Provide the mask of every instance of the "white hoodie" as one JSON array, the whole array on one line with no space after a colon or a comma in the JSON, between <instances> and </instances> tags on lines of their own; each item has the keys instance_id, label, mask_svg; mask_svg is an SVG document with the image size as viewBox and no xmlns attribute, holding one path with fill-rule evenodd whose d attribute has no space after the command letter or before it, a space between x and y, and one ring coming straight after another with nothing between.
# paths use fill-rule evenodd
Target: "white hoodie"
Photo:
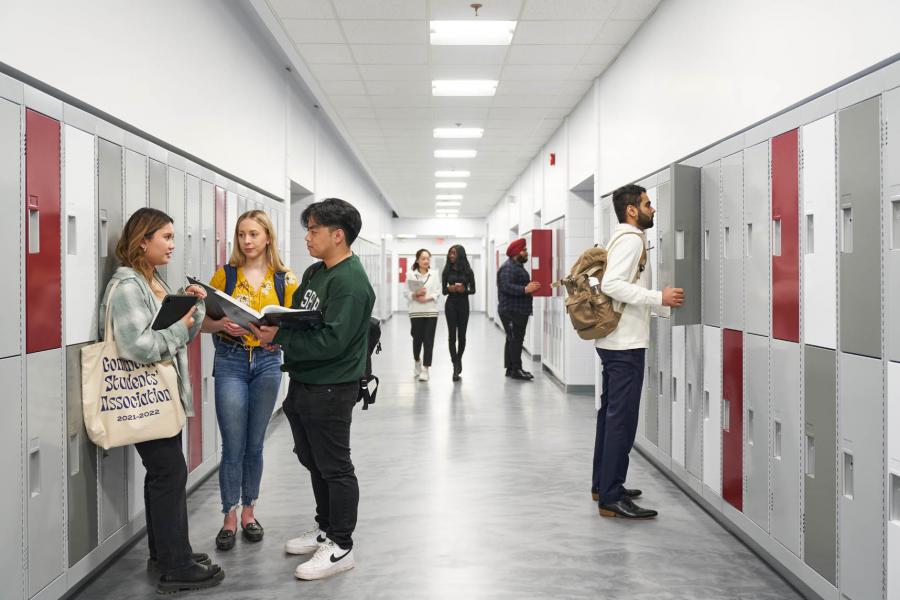
<instances>
[{"instance_id":1,"label":"white hoodie","mask_svg":"<svg viewBox=\"0 0 900 600\"><path fill-rule=\"evenodd\" d=\"M408 310L410 318L429 317L438 317L438 308L437 301L441 294L441 279L439 274L431 269L425 274L420 273L418 270L412 269L407 272L407 280L414 280L424 282L425 294L429 300L425 302L419 302L413 298L413 293L407 288L405 295L409 303Z\"/></svg>"}]
</instances>

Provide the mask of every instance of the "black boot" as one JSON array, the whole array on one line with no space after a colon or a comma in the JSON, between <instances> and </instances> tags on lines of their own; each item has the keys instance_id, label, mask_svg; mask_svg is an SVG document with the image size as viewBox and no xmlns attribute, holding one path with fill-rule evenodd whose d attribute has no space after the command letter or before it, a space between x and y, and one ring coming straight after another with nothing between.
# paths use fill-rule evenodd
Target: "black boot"
<instances>
[{"instance_id":1,"label":"black boot","mask_svg":"<svg viewBox=\"0 0 900 600\"><path fill-rule=\"evenodd\" d=\"M207 566L195 563L188 567L172 571L162 575L157 586L157 592L161 594L171 594L181 591L196 590L217 586L224 578L224 571L217 565Z\"/></svg>"},{"instance_id":2,"label":"black boot","mask_svg":"<svg viewBox=\"0 0 900 600\"><path fill-rule=\"evenodd\" d=\"M453 360L453 371L452 380L455 382L460 381L461 366L461 362L458 360Z\"/></svg>"}]
</instances>

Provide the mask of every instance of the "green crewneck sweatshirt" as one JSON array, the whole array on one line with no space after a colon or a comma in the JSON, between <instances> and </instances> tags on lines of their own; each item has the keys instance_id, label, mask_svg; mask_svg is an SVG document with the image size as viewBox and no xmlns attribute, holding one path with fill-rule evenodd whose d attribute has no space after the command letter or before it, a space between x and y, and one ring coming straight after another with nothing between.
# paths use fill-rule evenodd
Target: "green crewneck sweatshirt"
<instances>
[{"instance_id":1,"label":"green crewneck sweatshirt","mask_svg":"<svg viewBox=\"0 0 900 600\"><path fill-rule=\"evenodd\" d=\"M366 363L369 322L376 297L360 261L355 254L330 268L320 263L308 269L293 297L292 308L320 310L324 318L324 328L306 331L280 329L274 339L274 343L281 345L284 352L284 371L288 372L292 380L308 384L336 384L357 381L363 376Z\"/></svg>"}]
</instances>

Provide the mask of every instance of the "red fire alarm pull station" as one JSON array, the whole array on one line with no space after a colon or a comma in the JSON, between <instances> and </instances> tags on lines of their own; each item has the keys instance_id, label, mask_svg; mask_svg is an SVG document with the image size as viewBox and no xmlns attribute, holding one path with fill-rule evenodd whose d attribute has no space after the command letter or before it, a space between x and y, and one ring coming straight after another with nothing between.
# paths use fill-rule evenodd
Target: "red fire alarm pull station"
<instances>
[{"instance_id":1,"label":"red fire alarm pull station","mask_svg":"<svg viewBox=\"0 0 900 600\"><path fill-rule=\"evenodd\" d=\"M554 166L556 163L556 157L555 153L550 153L549 158L549 162L550 166Z\"/></svg>"}]
</instances>

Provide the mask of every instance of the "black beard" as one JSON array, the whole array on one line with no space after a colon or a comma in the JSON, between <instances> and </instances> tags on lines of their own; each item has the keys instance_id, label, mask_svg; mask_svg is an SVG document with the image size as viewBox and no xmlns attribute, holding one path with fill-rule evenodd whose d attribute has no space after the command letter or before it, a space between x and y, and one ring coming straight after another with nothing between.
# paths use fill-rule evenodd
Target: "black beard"
<instances>
[{"instance_id":1,"label":"black beard","mask_svg":"<svg viewBox=\"0 0 900 600\"><path fill-rule=\"evenodd\" d=\"M518 255L515 258L515 260L521 264L525 264L529 258Z\"/></svg>"},{"instance_id":2,"label":"black beard","mask_svg":"<svg viewBox=\"0 0 900 600\"><path fill-rule=\"evenodd\" d=\"M638 216L637 225L641 230L646 230L654 227L654 216L647 216L644 212L639 212Z\"/></svg>"}]
</instances>

